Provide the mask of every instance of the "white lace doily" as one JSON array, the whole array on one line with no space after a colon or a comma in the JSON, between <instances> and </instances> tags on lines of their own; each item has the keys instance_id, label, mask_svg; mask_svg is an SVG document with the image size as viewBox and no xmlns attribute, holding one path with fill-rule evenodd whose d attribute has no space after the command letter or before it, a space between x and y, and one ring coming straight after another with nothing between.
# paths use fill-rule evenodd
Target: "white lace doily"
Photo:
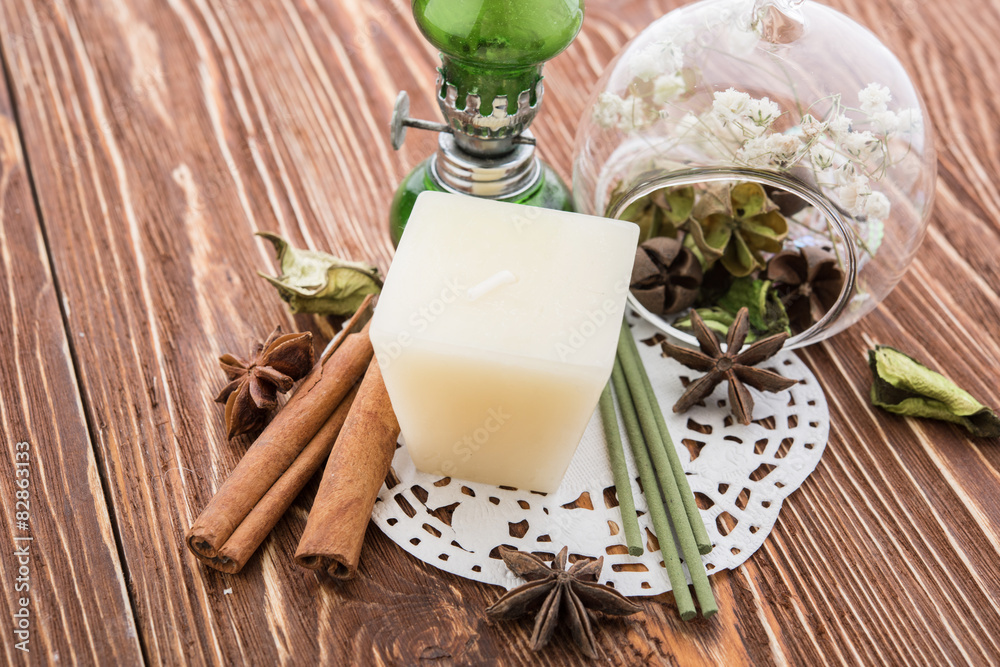
<instances>
[{"instance_id":1,"label":"white lace doily","mask_svg":"<svg viewBox=\"0 0 1000 667\"><path fill-rule=\"evenodd\" d=\"M599 414L594 414L559 490L549 495L434 476L416 470L403 444L397 449L393 462L392 488L382 487L372 518L387 536L418 559L460 576L509 588L519 584L498 555L499 544L549 557L567 545L572 556L605 557L601 579L626 595L654 595L671 589L637 480L638 474L623 432L623 438L641 530L646 543L644 555L633 557L627 553ZM704 404L678 416L670 409L683 391L682 379L700 375L661 355L660 346L639 343L639 348L714 546L703 559L710 574L742 564L760 547L776 521L783 499L802 484L819 462L828 438L829 414L823 391L807 367L791 352L783 352L762 365L802 382L784 393L766 394L753 390L756 422L742 427L729 416L726 385L720 385ZM645 322L635 322L632 332L639 341L650 340L657 332Z\"/></svg>"}]
</instances>

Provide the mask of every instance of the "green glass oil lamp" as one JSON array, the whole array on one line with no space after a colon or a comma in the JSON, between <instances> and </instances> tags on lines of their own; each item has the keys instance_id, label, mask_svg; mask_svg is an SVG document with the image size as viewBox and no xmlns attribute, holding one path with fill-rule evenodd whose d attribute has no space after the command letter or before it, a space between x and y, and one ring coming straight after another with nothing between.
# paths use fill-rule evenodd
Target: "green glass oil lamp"
<instances>
[{"instance_id":1,"label":"green glass oil lamp","mask_svg":"<svg viewBox=\"0 0 1000 667\"><path fill-rule=\"evenodd\" d=\"M425 37L442 53L436 94L445 122L439 123L409 118L409 101L405 90L398 95L391 126L393 148L398 149L403 143L407 127L440 131L438 151L409 172L399 187L390 208L390 230L394 245L399 241L417 196L425 190L447 191L560 210L572 210L571 192L551 167L537 157L534 137L526 130L540 109L543 93L542 64L567 48L579 31L583 18L583 0L413 0L412 7L416 22Z\"/></svg>"}]
</instances>

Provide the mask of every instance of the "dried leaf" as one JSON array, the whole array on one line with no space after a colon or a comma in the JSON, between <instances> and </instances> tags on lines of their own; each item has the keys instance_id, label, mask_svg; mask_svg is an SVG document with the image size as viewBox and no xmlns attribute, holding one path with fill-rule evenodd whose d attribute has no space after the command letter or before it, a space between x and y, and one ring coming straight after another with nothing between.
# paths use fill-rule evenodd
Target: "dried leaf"
<instances>
[{"instance_id":1,"label":"dried leaf","mask_svg":"<svg viewBox=\"0 0 1000 667\"><path fill-rule=\"evenodd\" d=\"M262 273L258 274L278 289L279 294L289 305L290 310L294 313L300 312L344 316L352 314L358 309L367 295L379 293L382 287L382 279L377 268L363 263L346 261L322 252L294 248L280 236L267 232L258 232L257 235L270 241L274 247L281 270L281 275L273 277Z\"/></svg>"},{"instance_id":2,"label":"dried leaf","mask_svg":"<svg viewBox=\"0 0 1000 667\"><path fill-rule=\"evenodd\" d=\"M869 364L874 377L871 393L872 404L895 414L941 420L959 424L976 437L1000 437L1000 418L995 411L983 405L970 394L956 385L953 381L930 369L906 354L888 346L879 345L869 352Z\"/></svg>"},{"instance_id":3,"label":"dried leaf","mask_svg":"<svg viewBox=\"0 0 1000 667\"><path fill-rule=\"evenodd\" d=\"M751 330L758 338L784 332L790 334L789 319L780 296L773 288L771 281L759 280L748 278L739 278L733 282L729 291L718 302L718 306L728 312L734 314L744 307L748 309Z\"/></svg>"}]
</instances>

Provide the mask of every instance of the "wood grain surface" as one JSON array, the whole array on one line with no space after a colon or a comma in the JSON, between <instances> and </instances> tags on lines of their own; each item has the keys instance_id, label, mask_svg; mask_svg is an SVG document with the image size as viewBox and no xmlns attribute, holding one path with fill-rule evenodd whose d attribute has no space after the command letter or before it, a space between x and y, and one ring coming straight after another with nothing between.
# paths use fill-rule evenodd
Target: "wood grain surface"
<instances>
[{"instance_id":1,"label":"wood grain surface","mask_svg":"<svg viewBox=\"0 0 1000 667\"><path fill-rule=\"evenodd\" d=\"M4 620L2 657L11 665L31 656L34 662L59 661L69 664L95 664L106 660L126 665L141 660L139 641L103 487L94 456L83 402L77 381L46 246L47 242L36 212L16 121L5 84L0 83L0 294L0 429L3 433L0 463L0 509L4 518L0 536L0 614ZM27 629L28 635L16 636L13 628Z\"/></svg>"},{"instance_id":2,"label":"wood grain surface","mask_svg":"<svg viewBox=\"0 0 1000 667\"><path fill-rule=\"evenodd\" d=\"M578 664L583 660L563 635L540 655L528 651L529 623L487 624L482 611L499 590L443 573L410 557L370 526L357 580L338 585L292 564L313 490L308 491L239 576L202 568L183 546L183 533L238 461L247 441L225 442L220 407L211 401L224 381L214 360L281 325L316 329L313 319L291 316L255 272L274 270L270 250L253 238L255 230L274 230L297 244L388 266L391 256L385 216L398 179L435 148L435 136L413 131L398 154L388 144L387 120L396 92L408 89L417 117L434 118L434 52L420 37L403 0L0 0L0 49L14 112L0 96L3 213L0 229L1 508L12 517L14 442L32 442L33 661L96 664ZM998 3L836 0L830 3L871 27L901 58L927 99L939 142L938 208L912 269L882 307L849 331L802 354L827 391L833 421L830 442L818 471L786 503L764 547L739 569L712 577L721 611L712 621L679 622L669 595L644 602L644 614L604 624L597 637L608 664L995 664L1000 662L1000 442L968 439L955 427L894 417L869 408L865 350L870 340L900 346L952 376L987 403L1000 406L1000 187ZM547 67L545 109L534 126L543 154L564 176L570 172L574 129L593 83L616 51L641 28L679 3L674 0L591 0L581 37ZM4 618L13 612L12 528L0 532ZM18 660L9 631L4 629L4 658Z\"/></svg>"}]
</instances>

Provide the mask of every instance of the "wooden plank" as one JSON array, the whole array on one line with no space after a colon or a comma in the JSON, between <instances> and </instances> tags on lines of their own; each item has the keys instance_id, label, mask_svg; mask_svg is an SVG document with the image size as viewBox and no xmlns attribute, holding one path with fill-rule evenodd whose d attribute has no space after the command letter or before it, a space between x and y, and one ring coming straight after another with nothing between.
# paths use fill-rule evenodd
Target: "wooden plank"
<instances>
[{"instance_id":1,"label":"wooden plank","mask_svg":"<svg viewBox=\"0 0 1000 667\"><path fill-rule=\"evenodd\" d=\"M3 619L2 655L7 664L140 664L143 659L105 499L96 464L43 235L31 193L18 130L5 83L0 80L0 444L0 511L4 520L0 535L0 613Z\"/></svg>"},{"instance_id":2,"label":"wooden plank","mask_svg":"<svg viewBox=\"0 0 1000 667\"><path fill-rule=\"evenodd\" d=\"M486 624L481 611L498 593L416 562L371 528L357 580L339 587L295 568L290 561L309 503L299 504L242 574L232 577L202 569L181 547L183 531L232 468L246 443L224 443L219 408L210 401L222 380L212 360L281 324L308 327L309 319L291 320L254 271L272 269L269 255L250 235L257 229L275 230L302 244L387 265L392 253L384 230L388 201L399 178L435 146L432 134L413 132L399 154L389 148L384 125L398 88L409 89L417 117L437 115L431 92L435 54L416 32L405 1L276 0L272 3L124 0L117 3L3 1L0 30L21 38L2 40L51 246L106 482L119 525L141 635L153 663L303 662L314 659L343 664L408 664L422 659L467 664L574 664L579 657L563 640L537 657L526 651L527 624ZM908 349L967 385L984 400L999 406L1000 273L993 258L1000 241L1000 194L989 174L1000 171L1000 151L995 142L995 111L1000 94L981 86L1000 65L992 45L1000 11L969 0L892 6L840 0L833 3L873 27L902 58L926 94L941 142L938 213L910 274L881 308L854 329L803 354L828 390L834 427L826 456L815 476L786 502L774 534L742 569L713 577L721 611L716 621L682 624L662 599L647 602L642 617L609 623L598 639L615 664L987 663L1000 661L999 451L948 426L919 423L874 412L867 405L866 337ZM547 69L546 110L534 127L545 155L564 175L569 173L574 127L599 72L630 36L678 2L593 1L581 37Z\"/></svg>"}]
</instances>

